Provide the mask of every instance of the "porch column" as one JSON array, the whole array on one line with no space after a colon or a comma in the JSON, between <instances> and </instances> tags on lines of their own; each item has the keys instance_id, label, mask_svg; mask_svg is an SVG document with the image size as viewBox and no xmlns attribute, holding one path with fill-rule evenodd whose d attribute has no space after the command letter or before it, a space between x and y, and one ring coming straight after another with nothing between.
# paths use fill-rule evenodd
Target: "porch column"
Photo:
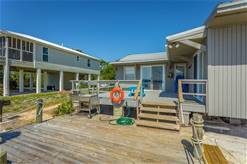
<instances>
[{"instance_id":1,"label":"porch column","mask_svg":"<svg viewBox=\"0 0 247 164\"><path fill-rule=\"evenodd\" d=\"M9 64L5 64L3 67L4 71L3 80L3 96L9 96Z\"/></svg>"},{"instance_id":2,"label":"porch column","mask_svg":"<svg viewBox=\"0 0 247 164\"><path fill-rule=\"evenodd\" d=\"M91 81L91 74L88 74L88 81Z\"/></svg>"},{"instance_id":3,"label":"porch column","mask_svg":"<svg viewBox=\"0 0 247 164\"><path fill-rule=\"evenodd\" d=\"M6 46L5 53L5 62L4 66L3 70L4 68L3 81L3 96L9 96L9 74L10 70L8 61L8 39L6 36L5 41L5 48Z\"/></svg>"},{"instance_id":4,"label":"porch column","mask_svg":"<svg viewBox=\"0 0 247 164\"><path fill-rule=\"evenodd\" d=\"M47 72L44 72L43 75L43 91L46 92L47 90Z\"/></svg>"},{"instance_id":5,"label":"porch column","mask_svg":"<svg viewBox=\"0 0 247 164\"><path fill-rule=\"evenodd\" d=\"M37 68L36 75L36 93L41 93L41 69L39 68Z\"/></svg>"},{"instance_id":6,"label":"porch column","mask_svg":"<svg viewBox=\"0 0 247 164\"><path fill-rule=\"evenodd\" d=\"M64 77L64 72L62 71L60 71L59 84L59 90L60 92L63 91L63 87Z\"/></svg>"},{"instance_id":7,"label":"porch column","mask_svg":"<svg viewBox=\"0 0 247 164\"><path fill-rule=\"evenodd\" d=\"M29 88L32 92L33 88L33 84L32 73L29 73Z\"/></svg>"},{"instance_id":8,"label":"porch column","mask_svg":"<svg viewBox=\"0 0 247 164\"><path fill-rule=\"evenodd\" d=\"M19 91L20 93L24 92L24 73L23 69L20 69L19 72Z\"/></svg>"},{"instance_id":9,"label":"porch column","mask_svg":"<svg viewBox=\"0 0 247 164\"><path fill-rule=\"evenodd\" d=\"M79 80L79 73L76 73L76 78L74 79Z\"/></svg>"}]
</instances>

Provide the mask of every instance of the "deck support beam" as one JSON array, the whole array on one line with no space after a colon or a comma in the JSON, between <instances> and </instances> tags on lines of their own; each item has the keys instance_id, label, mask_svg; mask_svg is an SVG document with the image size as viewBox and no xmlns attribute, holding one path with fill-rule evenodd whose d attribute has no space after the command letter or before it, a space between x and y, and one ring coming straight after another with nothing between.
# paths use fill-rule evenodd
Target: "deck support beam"
<instances>
[{"instance_id":1,"label":"deck support beam","mask_svg":"<svg viewBox=\"0 0 247 164\"><path fill-rule=\"evenodd\" d=\"M37 68L36 75L36 93L41 93L41 69L39 68Z\"/></svg>"},{"instance_id":2,"label":"deck support beam","mask_svg":"<svg viewBox=\"0 0 247 164\"><path fill-rule=\"evenodd\" d=\"M179 42L191 47L198 49L202 49L204 52L206 49L207 48L203 45L199 43L192 41L188 39L186 40L180 40Z\"/></svg>"},{"instance_id":3,"label":"deck support beam","mask_svg":"<svg viewBox=\"0 0 247 164\"><path fill-rule=\"evenodd\" d=\"M79 80L79 73L77 71L75 78L77 80Z\"/></svg>"},{"instance_id":4,"label":"deck support beam","mask_svg":"<svg viewBox=\"0 0 247 164\"><path fill-rule=\"evenodd\" d=\"M20 93L24 92L24 73L23 69L20 69L19 72L19 91Z\"/></svg>"},{"instance_id":5,"label":"deck support beam","mask_svg":"<svg viewBox=\"0 0 247 164\"><path fill-rule=\"evenodd\" d=\"M59 76L59 90L60 92L63 91L64 87L63 85L64 81L64 72L62 71L60 71Z\"/></svg>"},{"instance_id":6,"label":"deck support beam","mask_svg":"<svg viewBox=\"0 0 247 164\"><path fill-rule=\"evenodd\" d=\"M9 75L10 69L8 59L8 39L6 36L5 43L5 48L6 46L5 53L5 62L4 66L3 70L4 68L3 81L3 96L9 96Z\"/></svg>"},{"instance_id":7,"label":"deck support beam","mask_svg":"<svg viewBox=\"0 0 247 164\"><path fill-rule=\"evenodd\" d=\"M43 91L46 92L47 90L47 72L44 72L43 75Z\"/></svg>"},{"instance_id":8,"label":"deck support beam","mask_svg":"<svg viewBox=\"0 0 247 164\"><path fill-rule=\"evenodd\" d=\"M31 90L32 92L33 88L33 82L32 73L30 71L29 76L29 90Z\"/></svg>"}]
</instances>

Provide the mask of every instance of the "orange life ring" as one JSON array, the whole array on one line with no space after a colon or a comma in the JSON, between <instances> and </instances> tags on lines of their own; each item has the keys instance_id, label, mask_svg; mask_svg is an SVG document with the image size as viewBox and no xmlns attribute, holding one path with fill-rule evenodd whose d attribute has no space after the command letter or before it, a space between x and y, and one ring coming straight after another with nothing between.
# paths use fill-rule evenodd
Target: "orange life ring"
<instances>
[{"instance_id":1,"label":"orange life ring","mask_svg":"<svg viewBox=\"0 0 247 164\"><path fill-rule=\"evenodd\" d=\"M117 87L113 88L110 92L110 98L113 103L115 103L120 104L123 99L124 101L125 95L125 94L123 90L119 87Z\"/></svg>"}]
</instances>

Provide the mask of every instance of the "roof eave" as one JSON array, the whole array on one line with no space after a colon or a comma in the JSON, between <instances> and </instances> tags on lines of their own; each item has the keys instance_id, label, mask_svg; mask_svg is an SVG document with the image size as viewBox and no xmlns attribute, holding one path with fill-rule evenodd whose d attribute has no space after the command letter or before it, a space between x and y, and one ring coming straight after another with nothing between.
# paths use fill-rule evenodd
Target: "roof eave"
<instances>
[{"instance_id":1,"label":"roof eave","mask_svg":"<svg viewBox=\"0 0 247 164\"><path fill-rule=\"evenodd\" d=\"M70 48L64 47L59 45L45 40L30 36L29 38L28 35L24 34L20 35L19 33L11 32L12 31L2 30L0 28L0 33L6 35L10 35L19 37L24 38L30 40L34 41L33 42L49 46L56 48L60 50L65 51L76 54L77 55L79 55L83 57L87 57L94 60L99 61L101 61L101 59L95 57L81 52L79 52ZM24 36L25 35L27 36Z\"/></svg>"},{"instance_id":2,"label":"roof eave","mask_svg":"<svg viewBox=\"0 0 247 164\"><path fill-rule=\"evenodd\" d=\"M159 59L157 60L153 60L139 61L122 61L124 62L119 61L115 62L111 62L110 64L115 65L120 65L129 64L144 63L159 62L165 61L164 62L168 61L168 59Z\"/></svg>"},{"instance_id":3,"label":"roof eave","mask_svg":"<svg viewBox=\"0 0 247 164\"><path fill-rule=\"evenodd\" d=\"M166 37L167 40L169 41L173 41L186 37L202 33L205 31L205 26L202 26L195 28L182 32L172 35Z\"/></svg>"}]
</instances>

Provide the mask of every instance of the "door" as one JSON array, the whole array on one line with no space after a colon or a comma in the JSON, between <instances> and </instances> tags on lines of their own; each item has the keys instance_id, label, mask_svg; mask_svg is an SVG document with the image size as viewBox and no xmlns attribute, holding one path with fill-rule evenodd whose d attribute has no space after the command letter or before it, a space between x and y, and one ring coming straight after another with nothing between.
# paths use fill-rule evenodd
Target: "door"
<instances>
[{"instance_id":1,"label":"door","mask_svg":"<svg viewBox=\"0 0 247 164\"><path fill-rule=\"evenodd\" d=\"M176 79L178 76L181 77L186 78L186 64L175 64L175 73L173 74L175 74L174 78Z\"/></svg>"},{"instance_id":2,"label":"door","mask_svg":"<svg viewBox=\"0 0 247 164\"><path fill-rule=\"evenodd\" d=\"M175 91L177 94L178 88L178 80L181 79L185 79L186 77L186 64L182 63L178 63L180 64L175 64L174 67L174 73L175 87ZM183 85L183 91L187 90L186 89L185 85Z\"/></svg>"},{"instance_id":3,"label":"door","mask_svg":"<svg viewBox=\"0 0 247 164\"><path fill-rule=\"evenodd\" d=\"M151 89L156 90L162 90L163 88L163 66L152 66L152 78L153 88Z\"/></svg>"},{"instance_id":4,"label":"door","mask_svg":"<svg viewBox=\"0 0 247 164\"><path fill-rule=\"evenodd\" d=\"M146 90L164 90L164 66L162 65L151 65L149 66L141 66L141 78L143 82L143 85Z\"/></svg>"}]
</instances>

